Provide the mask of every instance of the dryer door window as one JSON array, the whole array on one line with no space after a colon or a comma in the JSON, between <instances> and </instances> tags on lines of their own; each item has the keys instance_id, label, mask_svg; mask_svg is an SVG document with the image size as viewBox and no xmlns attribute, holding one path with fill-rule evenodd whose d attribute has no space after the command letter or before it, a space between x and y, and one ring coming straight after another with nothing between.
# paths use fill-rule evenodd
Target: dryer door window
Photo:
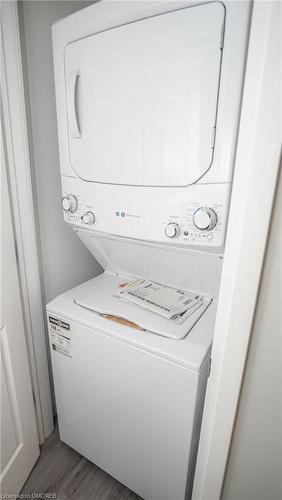
<instances>
[{"instance_id":1,"label":"dryer door window","mask_svg":"<svg viewBox=\"0 0 282 500\"><path fill-rule=\"evenodd\" d=\"M69 44L65 49L65 75L69 152L71 166L78 176L87 181L95 182L143 186L185 186L195 182L210 168L213 158L212 137L216 119L221 57L221 34L225 10L220 2L191 7L138 21L99 33Z\"/></svg>"}]
</instances>

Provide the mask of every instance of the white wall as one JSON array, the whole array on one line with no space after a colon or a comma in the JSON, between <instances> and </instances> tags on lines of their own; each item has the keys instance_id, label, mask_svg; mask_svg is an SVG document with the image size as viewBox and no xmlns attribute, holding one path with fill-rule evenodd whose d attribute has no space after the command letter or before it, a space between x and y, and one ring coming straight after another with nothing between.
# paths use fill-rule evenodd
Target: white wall
<instances>
[{"instance_id":1,"label":"white wall","mask_svg":"<svg viewBox=\"0 0 282 500\"><path fill-rule=\"evenodd\" d=\"M281 299L282 271L281 267L282 251L281 223L282 201L282 173L278 184L277 193L258 302L239 406L223 490L222 500L280 500L282 496L282 367L281 361L282 355L281 332L282 332Z\"/></svg>"},{"instance_id":2,"label":"white wall","mask_svg":"<svg viewBox=\"0 0 282 500\"><path fill-rule=\"evenodd\" d=\"M58 20L94 2L74 1L24 1L19 3L19 11L22 47L23 67L24 73L30 145L38 236L41 258L41 269L44 301L48 302L64 291L92 277L100 272L99 266L68 225L64 223L60 204L61 194L59 166L54 85L51 37L51 25Z\"/></svg>"}]
</instances>

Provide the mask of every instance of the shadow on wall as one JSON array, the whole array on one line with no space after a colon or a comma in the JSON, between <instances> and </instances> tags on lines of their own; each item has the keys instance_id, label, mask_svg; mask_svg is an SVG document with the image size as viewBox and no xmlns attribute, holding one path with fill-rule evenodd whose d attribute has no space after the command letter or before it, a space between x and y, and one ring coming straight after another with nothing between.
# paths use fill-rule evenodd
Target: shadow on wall
<instances>
[{"instance_id":1,"label":"shadow on wall","mask_svg":"<svg viewBox=\"0 0 282 500\"><path fill-rule=\"evenodd\" d=\"M101 273L102 269L94 258L73 232L72 228L64 222L61 206L61 188L58 145L52 48L51 27L54 22L90 5L95 2L73 1L20 1L18 5L25 93L28 132L35 217L39 255L43 307L44 311L46 303L65 291ZM49 350L47 347L49 369L54 413L56 412L52 374ZM48 345L46 316L44 313L46 338Z\"/></svg>"},{"instance_id":2,"label":"shadow on wall","mask_svg":"<svg viewBox=\"0 0 282 500\"><path fill-rule=\"evenodd\" d=\"M40 259L42 286L43 306L58 295L67 290L97 275L102 271L99 265L73 232L72 228L64 222L61 206L61 189L56 114L52 48L51 27L54 22L90 5L95 2L73 1L21 1L19 5L19 14L27 116L35 212Z\"/></svg>"}]
</instances>

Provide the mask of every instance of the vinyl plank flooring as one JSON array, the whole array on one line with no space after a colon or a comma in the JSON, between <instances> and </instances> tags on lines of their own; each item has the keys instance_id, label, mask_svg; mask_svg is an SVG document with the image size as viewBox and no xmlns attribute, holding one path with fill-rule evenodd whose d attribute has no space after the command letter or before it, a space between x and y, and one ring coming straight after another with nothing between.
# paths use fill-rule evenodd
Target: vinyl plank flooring
<instances>
[{"instance_id":1,"label":"vinyl plank flooring","mask_svg":"<svg viewBox=\"0 0 282 500\"><path fill-rule=\"evenodd\" d=\"M56 494L56 500L143 500L139 496L82 456L59 439L59 434L57 426L50 436L49 436L41 448L40 456L24 486L21 492L22 494L31 495L37 493L45 494L50 493Z\"/></svg>"}]
</instances>

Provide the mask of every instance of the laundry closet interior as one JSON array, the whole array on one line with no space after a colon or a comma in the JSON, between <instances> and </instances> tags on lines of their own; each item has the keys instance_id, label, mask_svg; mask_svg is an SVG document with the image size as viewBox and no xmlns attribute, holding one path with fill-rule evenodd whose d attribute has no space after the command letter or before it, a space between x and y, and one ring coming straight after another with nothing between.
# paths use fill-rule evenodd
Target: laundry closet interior
<instances>
[{"instance_id":1,"label":"laundry closet interior","mask_svg":"<svg viewBox=\"0 0 282 500\"><path fill-rule=\"evenodd\" d=\"M47 335L48 360L51 380L53 412L57 417L60 440L145 500L187 500L192 498L193 486L206 390L212 363L211 353L223 265L247 55L252 2L185 1L181 2L97 1L93 2L46 2L46 18L38 21L31 1L19 6L19 14L29 136L39 245L40 269ZM39 34L44 22L52 26L52 32L42 28L42 42L48 56L45 61L32 39L32 33ZM42 97L42 87L47 89L45 101Z\"/></svg>"}]
</instances>

